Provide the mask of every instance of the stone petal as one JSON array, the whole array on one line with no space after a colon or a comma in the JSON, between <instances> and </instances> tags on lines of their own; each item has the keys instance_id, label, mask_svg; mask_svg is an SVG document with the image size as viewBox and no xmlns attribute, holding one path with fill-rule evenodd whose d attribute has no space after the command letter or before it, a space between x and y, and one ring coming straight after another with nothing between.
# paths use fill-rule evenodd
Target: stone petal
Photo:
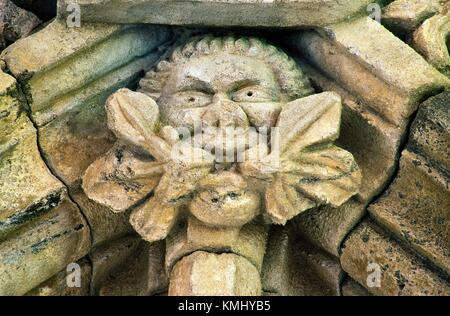
<instances>
[{"instance_id":1,"label":"stone petal","mask_svg":"<svg viewBox=\"0 0 450 316\"><path fill-rule=\"evenodd\" d=\"M118 144L104 156L95 161L87 170L83 178L83 189L89 198L97 202L110 208L116 212L121 212L126 210L141 200L151 192L159 182L163 169L160 163L155 161L150 157L131 151L129 147Z\"/></svg>"},{"instance_id":2,"label":"stone petal","mask_svg":"<svg viewBox=\"0 0 450 316\"><path fill-rule=\"evenodd\" d=\"M291 219L302 212L307 210L316 206L314 202L307 198L296 190L293 186L289 185L284 176L279 176L267 189L265 195L266 210L269 217L273 223L278 224L285 225L287 221Z\"/></svg>"},{"instance_id":3,"label":"stone petal","mask_svg":"<svg viewBox=\"0 0 450 316\"><path fill-rule=\"evenodd\" d=\"M207 163L193 166L175 163L171 163L165 166L165 173L161 178L157 187L155 190L155 195L159 197L164 203L176 203L183 200L195 191L198 182L204 177L209 174L213 167L213 163Z\"/></svg>"},{"instance_id":4,"label":"stone petal","mask_svg":"<svg viewBox=\"0 0 450 316\"><path fill-rule=\"evenodd\" d=\"M154 242L166 238L176 221L178 213L178 209L173 206L169 206L162 204L159 200L154 197L132 212L130 218L130 222L133 227L143 239L149 242Z\"/></svg>"},{"instance_id":5,"label":"stone petal","mask_svg":"<svg viewBox=\"0 0 450 316\"><path fill-rule=\"evenodd\" d=\"M159 120L159 110L158 106L154 100L145 94L138 92L134 92L128 89L120 89L109 98L106 103L106 108L108 119L108 126L118 138L130 144L144 148L158 160L163 160L167 159L170 152L170 146L162 139L156 136L154 132L156 125Z\"/></svg>"},{"instance_id":6,"label":"stone petal","mask_svg":"<svg viewBox=\"0 0 450 316\"><path fill-rule=\"evenodd\" d=\"M361 182L361 172L354 159L352 154L335 146L309 153L303 153L288 169L282 171L298 176L297 181L294 185L298 190L314 200L324 204L330 204L335 207L340 206L352 196L358 193Z\"/></svg>"},{"instance_id":7,"label":"stone petal","mask_svg":"<svg viewBox=\"0 0 450 316\"><path fill-rule=\"evenodd\" d=\"M289 103L282 109L279 117L277 126L279 129L279 150L283 157L289 156L313 145L335 141L339 135L339 131L341 112L341 98L336 92L325 92L296 100Z\"/></svg>"}]
</instances>

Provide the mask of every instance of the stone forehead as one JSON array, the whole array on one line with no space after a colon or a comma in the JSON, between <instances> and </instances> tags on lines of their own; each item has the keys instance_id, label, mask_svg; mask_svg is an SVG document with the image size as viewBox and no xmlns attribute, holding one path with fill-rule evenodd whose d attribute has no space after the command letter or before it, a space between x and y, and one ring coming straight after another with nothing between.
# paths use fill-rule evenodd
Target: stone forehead
<instances>
[{"instance_id":1,"label":"stone forehead","mask_svg":"<svg viewBox=\"0 0 450 316\"><path fill-rule=\"evenodd\" d=\"M253 37L237 37L233 36L217 37L206 35L191 39L187 43L176 48L168 59L160 62L156 67L156 69L147 73L140 83L140 90L155 98L158 98L170 75L175 67L185 63L191 59L204 56L209 56L221 53L254 58L263 62L271 68L280 85L282 92L286 94L289 99L294 99L312 94L314 92L308 79L303 73L295 61L280 49L260 39Z\"/></svg>"}]
</instances>

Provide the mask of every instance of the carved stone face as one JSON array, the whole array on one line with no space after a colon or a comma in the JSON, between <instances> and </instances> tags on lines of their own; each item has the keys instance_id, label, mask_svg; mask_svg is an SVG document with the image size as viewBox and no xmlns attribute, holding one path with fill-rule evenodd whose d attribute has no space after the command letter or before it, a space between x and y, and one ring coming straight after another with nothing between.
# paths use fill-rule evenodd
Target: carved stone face
<instances>
[{"instance_id":1,"label":"carved stone face","mask_svg":"<svg viewBox=\"0 0 450 316\"><path fill-rule=\"evenodd\" d=\"M193 58L175 68L171 73L161 93L158 103L160 107L163 122L176 127L184 126L192 129L195 123L201 122L209 126L220 127L232 126L241 127L253 126L258 127L266 126L270 127L275 125L282 103L286 98L281 91L280 86L274 73L270 67L262 61L249 57L221 53L216 55Z\"/></svg>"},{"instance_id":2,"label":"carved stone face","mask_svg":"<svg viewBox=\"0 0 450 316\"><path fill-rule=\"evenodd\" d=\"M243 225L262 213L266 214L273 223L282 224L303 211L323 204L340 205L357 192L360 181L360 172L351 154L333 145L338 136L341 112L341 99L336 93L329 92L313 95L311 86L296 63L279 49L258 39L229 37L219 38L206 36L194 39L174 51L169 59L159 63L155 71L150 72L141 80L139 93L121 89L109 98L106 105L109 127L121 143L132 147L122 149L128 159L116 159L118 155L111 151L104 161L95 162L85 175L84 188L91 198L118 211L125 211L147 196L153 188L154 194L151 200L135 210L130 218L135 228L148 242L165 238L175 221L179 207L190 203L191 211L209 225L226 227ZM205 145L215 142L208 135L203 142L184 141L176 127L193 127L197 122L215 127L276 127L280 133L276 151L267 144L243 143L243 157L248 157L264 148L268 149L254 159L237 160L220 165L223 161L217 160L217 150L212 154ZM177 160L184 150L199 154L200 159ZM213 212L201 212L220 208L224 215ZM145 152L143 157L137 152ZM273 168L275 160L278 166Z\"/></svg>"},{"instance_id":3,"label":"carved stone face","mask_svg":"<svg viewBox=\"0 0 450 316\"><path fill-rule=\"evenodd\" d=\"M191 42L175 50L170 59L162 62L142 80L139 93L122 88L109 98L106 105L109 127L118 138L117 146L87 169L83 182L83 188L90 198L120 213L132 207L130 222L143 239L153 242L167 238L166 268L171 274L171 289L168 294L223 293L220 283L215 282L213 288L198 286L203 290L188 292L199 284L190 275L199 261L207 267L206 272L221 276L239 258L249 264L253 271L245 270L246 279L254 280L243 287L245 295L254 295L262 292L257 268L262 265L268 228L261 219L265 218L267 223L283 224L302 212L326 204L340 206L357 192L361 181L361 173L351 154L333 145L339 134L341 110L341 98L335 92L328 92L312 95L312 89L295 62L277 48L254 38L205 38ZM232 143L243 135L263 134L263 127L276 127L280 138L274 147L265 140L261 143L244 142L242 146L243 157L250 157L261 149L267 149L255 159L221 161L216 153L229 148L216 146L212 152L207 146L216 140L209 137L209 130L227 131L226 127L239 127L246 132L231 134ZM190 132L198 132L196 124L202 125L201 136L206 139L200 142L184 140L178 127L190 127ZM230 250L235 254L230 258L199 255L198 250ZM200 154L198 159L178 159L184 151ZM187 222L186 226L176 225L179 220ZM178 292L180 284L188 285ZM187 254L197 253L193 258ZM223 139L216 142L223 145Z\"/></svg>"}]
</instances>

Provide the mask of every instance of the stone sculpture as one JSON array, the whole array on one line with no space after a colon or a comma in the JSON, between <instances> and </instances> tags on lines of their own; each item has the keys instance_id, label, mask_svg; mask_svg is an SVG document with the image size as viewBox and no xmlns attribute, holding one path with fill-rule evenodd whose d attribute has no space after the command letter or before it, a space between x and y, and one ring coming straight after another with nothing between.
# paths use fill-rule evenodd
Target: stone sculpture
<instances>
[{"instance_id":1,"label":"stone sculpture","mask_svg":"<svg viewBox=\"0 0 450 316\"><path fill-rule=\"evenodd\" d=\"M341 105L340 96L333 92L315 94L307 79L294 61L279 49L256 38L216 37L206 36L193 39L175 50L169 60L162 61L141 80L138 93L124 88L119 90L106 101L108 126L118 138L116 145L87 169L82 186L90 198L120 213L133 207L130 221L135 230L149 243L167 238L165 265L170 278L169 295L261 295L260 274L269 224L284 224L301 212L323 205L340 206L359 191L361 173L351 154L332 144L339 136Z\"/></svg>"}]
</instances>

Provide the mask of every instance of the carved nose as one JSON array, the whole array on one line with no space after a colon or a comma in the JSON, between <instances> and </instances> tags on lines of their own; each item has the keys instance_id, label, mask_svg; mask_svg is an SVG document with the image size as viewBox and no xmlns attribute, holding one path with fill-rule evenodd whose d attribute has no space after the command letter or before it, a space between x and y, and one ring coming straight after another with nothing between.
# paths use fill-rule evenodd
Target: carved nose
<instances>
[{"instance_id":1,"label":"carved nose","mask_svg":"<svg viewBox=\"0 0 450 316\"><path fill-rule=\"evenodd\" d=\"M237 105L232 101L227 99L226 95L216 94L213 98L212 103L208 107L202 117L203 124L213 127L218 127L223 128L232 126L235 127L248 127L249 125L248 119L244 111Z\"/></svg>"}]
</instances>

